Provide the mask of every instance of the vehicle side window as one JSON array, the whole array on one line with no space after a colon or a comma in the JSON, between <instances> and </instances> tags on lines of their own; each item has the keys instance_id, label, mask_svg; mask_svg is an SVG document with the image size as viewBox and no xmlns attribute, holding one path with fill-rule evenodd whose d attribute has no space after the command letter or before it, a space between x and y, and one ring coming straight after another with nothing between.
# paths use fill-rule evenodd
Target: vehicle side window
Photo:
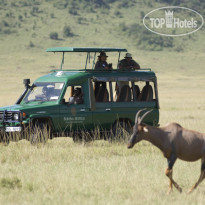
<instances>
[{"instance_id":1,"label":"vehicle side window","mask_svg":"<svg viewBox=\"0 0 205 205\"><path fill-rule=\"evenodd\" d=\"M136 81L138 82L130 81L123 81L105 82L97 81L93 83L93 85L96 103L101 102L150 102L155 100L154 84L153 82L145 81Z\"/></svg>"},{"instance_id":2,"label":"vehicle side window","mask_svg":"<svg viewBox=\"0 0 205 205\"><path fill-rule=\"evenodd\" d=\"M64 103L73 104L83 104L84 102L83 90L81 85L76 85L78 86L68 86L66 92L64 96L64 100L63 98Z\"/></svg>"},{"instance_id":3,"label":"vehicle side window","mask_svg":"<svg viewBox=\"0 0 205 205\"><path fill-rule=\"evenodd\" d=\"M146 81L148 82L142 81L135 82L129 81L119 81L115 82L112 82L113 94L113 101L116 102L132 102L136 101L141 102L139 101L149 102L153 101L155 98L154 86L153 82Z\"/></svg>"},{"instance_id":4,"label":"vehicle side window","mask_svg":"<svg viewBox=\"0 0 205 205\"><path fill-rule=\"evenodd\" d=\"M132 100L131 85L132 84L128 81L119 81L117 82L116 83L116 89L115 87L116 93L116 97L115 95L116 102L131 102Z\"/></svg>"},{"instance_id":5,"label":"vehicle side window","mask_svg":"<svg viewBox=\"0 0 205 205\"><path fill-rule=\"evenodd\" d=\"M96 103L99 102L109 102L110 100L109 86L109 82L96 81L95 83L94 81L94 87L93 85L95 97Z\"/></svg>"},{"instance_id":6,"label":"vehicle side window","mask_svg":"<svg viewBox=\"0 0 205 205\"><path fill-rule=\"evenodd\" d=\"M145 81L147 82L143 81L140 81L132 83L133 84L132 89L133 95L133 99L136 99L136 101L149 102L154 101L155 99L154 84L153 82Z\"/></svg>"}]
</instances>

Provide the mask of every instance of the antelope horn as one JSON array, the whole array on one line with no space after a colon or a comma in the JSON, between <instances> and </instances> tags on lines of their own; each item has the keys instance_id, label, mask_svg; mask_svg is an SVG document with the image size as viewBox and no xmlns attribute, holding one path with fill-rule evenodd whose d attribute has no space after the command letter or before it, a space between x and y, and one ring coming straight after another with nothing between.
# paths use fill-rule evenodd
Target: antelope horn
<instances>
[{"instance_id":1,"label":"antelope horn","mask_svg":"<svg viewBox=\"0 0 205 205\"><path fill-rule=\"evenodd\" d=\"M153 111L153 109L148 111L140 118L139 123L140 124L143 120L149 113Z\"/></svg>"},{"instance_id":2,"label":"antelope horn","mask_svg":"<svg viewBox=\"0 0 205 205\"><path fill-rule=\"evenodd\" d=\"M139 110L136 115L135 119L135 123L137 123L138 122L139 114L143 111L147 109L145 108L140 110Z\"/></svg>"}]
</instances>

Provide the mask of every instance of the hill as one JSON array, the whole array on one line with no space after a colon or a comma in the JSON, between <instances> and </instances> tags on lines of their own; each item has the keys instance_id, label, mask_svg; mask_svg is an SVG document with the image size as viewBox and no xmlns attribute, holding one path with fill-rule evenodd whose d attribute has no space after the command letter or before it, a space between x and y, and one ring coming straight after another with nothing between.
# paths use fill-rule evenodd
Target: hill
<instances>
[{"instance_id":1,"label":"hill","mask_svg":"<svg viewBox=\"0 0 205 205\"><path fill-rule=\"evenodd\" d=\"M182 37L164 37L148 32L143 25L142 19L146 13L156 8L171 5L185 6L193 9L204 15L205 2L201 0L192 1L182 0L178 1L172 0L158 0L154 1L148 0L143 1L137 0L78 0L79 1L69 0L0 0L0 83L0 93L6 96L8 92L16 94L15 88L18 92L18 96L23 88L22 81L23 78L31 78L32 82L37 77L48 72L52 69L60 67L61 56L45 53L46 47L65 46L96 47L126 47L133 55L135 60L144 68L150 67L156 71L160 75L174 75L175 72L182 75L197 76L205 73L204 64L205 51L203 43L205 39L204 31L204 27L197 32L188 36ZM71 67L75 66L79 67L76 60L80 55L74 57L66 57L66 63L69 62ZM109 56L108 62L116 62L116 56Z\"/></svg>"}]
</instances>

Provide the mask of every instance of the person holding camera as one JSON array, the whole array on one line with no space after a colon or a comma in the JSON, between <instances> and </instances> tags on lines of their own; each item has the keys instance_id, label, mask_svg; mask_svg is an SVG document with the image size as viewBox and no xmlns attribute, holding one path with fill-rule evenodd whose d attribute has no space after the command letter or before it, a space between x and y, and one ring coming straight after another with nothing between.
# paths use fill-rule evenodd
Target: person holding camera
<instances>
[{"instance_id":1,"label":"person holding camera","mask_svg":"<svg viewBox=\"0 0 205 205\"><path fill-rule=\"evenodd\" d=\"M112 64L108 64L107 61L107 57L108 57L105 52L100 52L100 55L98 56L98 60L95 65L95 70L112 70ZM95 97L97 98L100 87L102 87L105 91L106 87L106 82L105 82L97 81L99 82L95 82Z\"/></svg>"},{"instance_id":2,"label":"person holding camera","mask_svg":"<svg viewBox=\"0 0 205 205\"><path fill-rule=\"evenodd\" d=\"M132 58L132 54L128 53L126 53L124 59L120 60L118 64L118 69L124 71L131 71L140 69L140 65L135 61ZM129 86L129 82L123 81L118 81L116 85L116 91L117 95L119 95L121 91L121 89L125 86Z\"/></svg>"},{"instance_id":3,"label":"person holding camera","mask_svg":"<svg viewBox=\"0 0 205 205\"><path fill-rule=\"evenodd\" d=\"M107 57L108 57L105 52L100 52L100 55L98 56L98 60L95 65L95 70L108 70L112 69L112 64L108 64L107 61Z\"/></svg>"},{"instance_id":4,"label":"person holding camera","mask_svg":"<svg viewBox=\"0 0 205 205\"><path fill-rule=\"evenodd\" d=\"M120 60L120 62L118 64L118 69L123 70L136 70L140 69L140 65L135 61L132 59L132 54L128 53L126 53L124 59Z\"/></svg>"}]
</instances>

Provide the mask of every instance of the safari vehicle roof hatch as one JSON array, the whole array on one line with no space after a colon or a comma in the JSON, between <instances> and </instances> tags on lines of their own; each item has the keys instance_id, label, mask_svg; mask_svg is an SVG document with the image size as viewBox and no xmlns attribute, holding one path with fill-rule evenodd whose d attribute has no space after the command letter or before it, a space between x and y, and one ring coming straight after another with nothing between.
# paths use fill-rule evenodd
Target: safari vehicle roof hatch
<instances>
[{"instance_id":1,"label":"safari vehicle roof hatch","mask_svg":"<svg viewBox=\"0 0 205 205\"><path fill-rule=\"evenodd\" d=\"M63 53L62 61L61 63L60 70L64 69L63 68L64 60L64 53L67 52L87 52L86 64L85 65L85 71L87 68L87 62L90 61L90 53L94 53L94 55L92 69L94 69L94 67L96 55L97 52L117 52L119 53L118 58L118 63L120 58L120 53L123 52L127 52L127 49L121 48L100 48L84 47L55 47L53 48L47 48L46 51L49 52L59 52Z\"/></svg>"},{"instance_id":2,"label":"safari vehicle roof hatch","mask_svg":"<svg viewBox=\"0 0 205 205\"><path fill-rule=\"evenodd\" d=\"M47 48L46 52L100 52L104 51L105 52L127 52L127 49L121 48L100 48L84 47L55 47L53 48Z\"/></svg>"}]
</instances>

